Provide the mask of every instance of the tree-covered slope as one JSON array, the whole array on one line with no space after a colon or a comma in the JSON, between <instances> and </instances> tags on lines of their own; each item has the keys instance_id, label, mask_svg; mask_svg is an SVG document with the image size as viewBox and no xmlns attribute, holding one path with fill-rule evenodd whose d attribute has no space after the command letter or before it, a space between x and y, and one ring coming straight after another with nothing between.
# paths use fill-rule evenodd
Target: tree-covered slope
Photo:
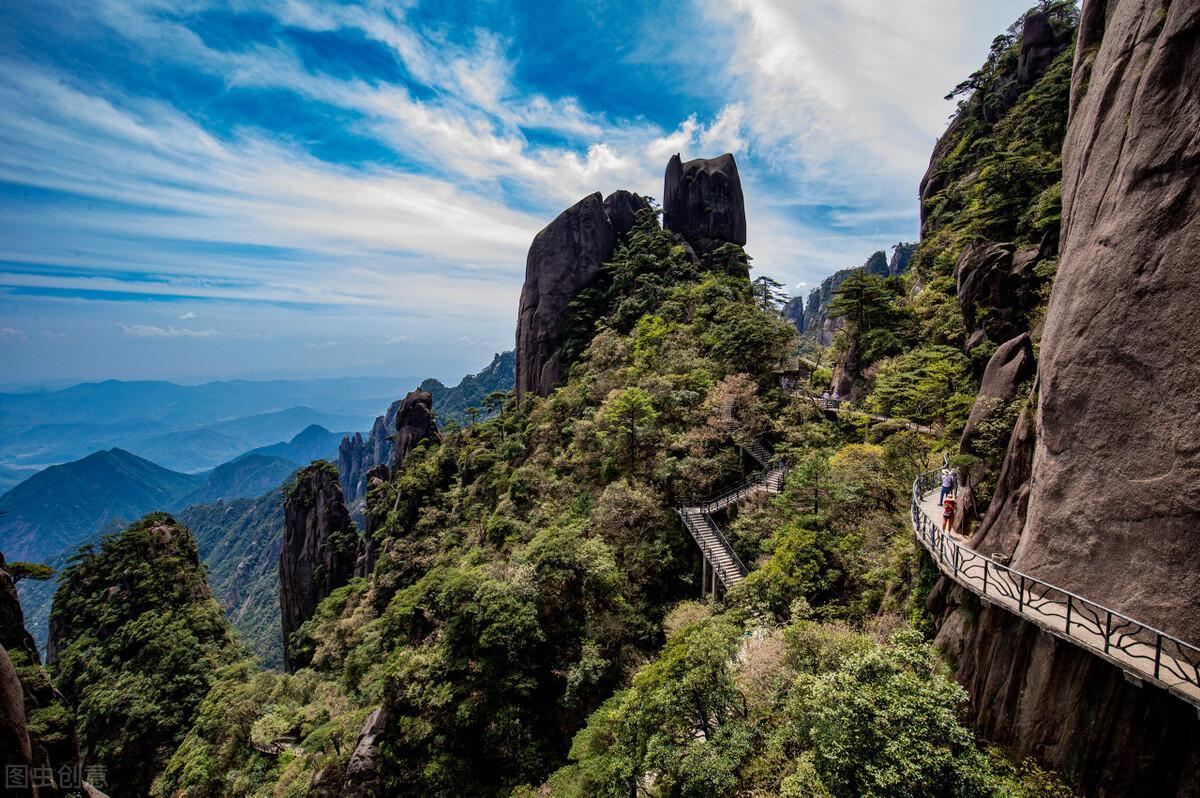
<instances>
[{"instance_id":1,"label":"tree-covered slope","mask_svg":"<svg viewBox=\"0 0 1200 798\"><path fill-rule=\"evenodd\" d=\"M77 712L84 761L106 769L108 790L120 795L144 795L191 723L195 709L221 666L237 655L233 635L206 582L191 533L166 514L151 514L123 531L105 537L97 548L83 547L63 572L55 597L51 623L52 672L55 684Z\"/></svg>"},{"instance_id":2,"label":"tree-covered slope","mask_svg":"<svg viewBox=\"0 0 1200 798\"><path fill-rule=\"evenodd\" d=\"M312 649L311 666L286 677L257 673L246 663L226 671L199 709L198 719L157 787L161 795L251 795L260 790L312 795L507 795L512 794L629 795L632 783L664 785L664 795L728 795L749 784L758 795L935 795L942 784L962 795L1033 795L1010 766L981 750L957 718L962 698L919 635L926 628L920 566L903 518L906 479L924 464L928 446L912 431L878 430L862 445L863 428L828 421L805 400L779 392L771 367L792 349L796 331L754 298L740 249L728 249L702 267L648 213L608 267L602 288L575 306L576 328L585 338L564 385L545 399L510 400L497 417L418 445L394 478L367 495L381 549L373 574L335 591L297 635ZM784 496L722 520L752 574L721 602L693 604L700 561L671 509L676 499L706 494L743 477L745 467L722 422L731 401L743 426L795 463ZM918 629L880 644L906 624ZM758 642L767 653L746 654Z\"/></svg>"}]
</instances>

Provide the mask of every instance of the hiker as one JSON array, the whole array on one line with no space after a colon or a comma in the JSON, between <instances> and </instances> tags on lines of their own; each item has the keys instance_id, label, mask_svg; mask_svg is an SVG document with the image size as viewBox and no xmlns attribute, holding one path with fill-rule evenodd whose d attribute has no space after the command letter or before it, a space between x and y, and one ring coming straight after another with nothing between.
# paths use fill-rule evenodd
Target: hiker
<instances>
[{"instance_id":1,"label":"hiker","mask_svg":"<svg viewBox=\"0 0 1200 798\"><path fill-rule=\"evenodd\" d=\"M942 532L952 531L953 523L956 507L956 499L952 494L944 498L943 509L943 515Z\"/></svg>"},{"instance_id":2,"label":"hiker","mask_svg":"<svg viewBox=\"0 0 1200 798\"><path fill-rule=\"evenodd\" d=\"M830 400L830 392L827 390L825 390L822 395L822 400L824 408L828 408Z\"/></svg>"},{"instance_id":3,"label":"hiker","mask_svg":"<svg viewBox=\"0 0 1200 798\"><path fill-rule=\"evenodd\" d=\"M947 495L956 493L956 478L953 471L948 468L943 468L941 476L941 488L938 505L941 506Z\"/></svg>"}]
</instances>

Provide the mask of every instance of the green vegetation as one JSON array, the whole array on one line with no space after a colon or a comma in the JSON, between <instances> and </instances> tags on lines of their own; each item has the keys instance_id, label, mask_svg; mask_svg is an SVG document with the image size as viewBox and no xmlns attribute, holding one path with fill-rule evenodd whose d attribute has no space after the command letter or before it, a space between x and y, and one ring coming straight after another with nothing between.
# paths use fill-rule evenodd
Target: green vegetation
<instances>
[{"instance_id":1,"label":"green vegetation","mask_svg":"<svg viewBox=\"0 0 1200 798\"><path fill-rule=\"evenodd\" d=\"M62 573L51 618L57 658L52 667L54 682L77 712L85 761L106 767L109 788L116 794L144 795L193 721L193 714L219 669L237 655L228 624L208 589L191 534L166 514L151 514L122 532L103 537L98 550L84 546Z\"/></svg>"},{"instance_id":2,"label":"green vegetation","mask_svg":"<svg viewBox=\"0 0 1200 798\"><path fill-rule=\"evenodd\" d=\"M15 585L26 579L34 581L45 581L50 579L56 574L52 567L42 564L18 561L6 564L6 569Z\"/></svg>"},{"instance_id":3,"label":"green vegetation","mask_svg":"<svg viewBox=\"0 0 1200 798\"><path fill-rule=\"evenodd\" d=\"M276 488L255 499L244 499L191 506L175 514L176 519L191 530L201 557L207 568L208 580L214 595L224 608L231 624L250 650L266 667L282 669L283 663L278 571L283 525L283 488Z\"/></svg>"}]
</instances>

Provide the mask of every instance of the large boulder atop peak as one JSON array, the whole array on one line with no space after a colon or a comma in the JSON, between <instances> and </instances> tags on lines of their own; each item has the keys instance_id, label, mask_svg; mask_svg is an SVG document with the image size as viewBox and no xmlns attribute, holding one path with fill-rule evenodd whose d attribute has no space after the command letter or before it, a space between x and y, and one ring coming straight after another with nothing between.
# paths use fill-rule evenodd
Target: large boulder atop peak
<instances>
[{"instance_id":1,"label":"large boulder atop peak","mask_svg":"<svg viewBox=\"0 0 1200 798\"><path fill-rule=\"evenodd\" d=\"M280 600L283 631L285 667L290 671L305 664L304 654L295 650L291 636L313 613L320 602L336 589L348 583L353 574L358 553L358 535L344 500L336 469L330 463L316 462L299 472L284 504L284 538L279 561Z\"/></svg>"},{"instance_id":2,"label":"large boulder atop peak","mask_svg":"<svg viewBox=\"0 0 1200 798\"><path fill-rule=\"evenodd\" d=\"M746 218L743 195L737 166L732 154L727 153L712 159L695 159L684 163L678 154L671 157L666 170L663 199L663 228L679 234L690 243L697 252L708 252L725 243L745 245L747 239Z\"/></svg>"},{"instance_id":3,"label":"large boulder atop peak","mask_svg":"<svg viewBox=\"0 0 1200 798\"><path fill-rule=\"evenodd\" d=\"M529 393L546 397L563 377L562 348L570 316L569 305L579 291L594 284L602 274L602 265L612 257L617 241L617 236L605 210L605 203L600 193L595 192L564 211L534 237L527 257L525 281L521 292L516 339L515 391L518 399ZM625 209L626 200L613 196L613 206Z\"/></svg>"},{"instance_id":4,"label":"large boulder atop peak","mask_svg":"<svg viewBox=\"0 0 1200 798\"><path fill-rule=\"evenodd\" d=\"M441 441L441 436L432 412L433 398L431 393L418 388L405 396L398 409L395 418L396 429L393 468L398 468L417 444L426 439Z\"/></svg>"}]
</instances>

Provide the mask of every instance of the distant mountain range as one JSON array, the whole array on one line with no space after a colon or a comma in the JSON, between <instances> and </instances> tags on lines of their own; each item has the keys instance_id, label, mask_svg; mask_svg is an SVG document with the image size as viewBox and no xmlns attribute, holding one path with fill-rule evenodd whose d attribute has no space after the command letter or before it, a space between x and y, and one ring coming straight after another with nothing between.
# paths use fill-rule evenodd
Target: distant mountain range
<instances>
[{"instance_id":1,"label":"distant mountain range","mask_svg":"<svg viewBox=\"0 0 1200 798\"><path fill-rule=\"evenodd\" d=\"M81 460L45 469L18 485L0 498L0 547L9 561L45 561L67 548L74 548L116 519L135 520L151 510L169 508L204 484L205 477L171 471L124 450L115 448L91 454Z\"/></svg>"},{"instance_id":2,"label":"distant mountain range","mask_svg":"<svg viewBox=\"0 0 1200 798\"><path fill-rule=\"evenodd\" d=\"M164 382L130 382L112 381L82 384L55 391L33 391L0 394L0 466L42 466L74 460L96 451L118 446L176 470L193 471L211 468L253 448L288 439L312 423L336 430L368 429L376 411L417 382L410 378L346 378L342 379L214 382L190 387Z\"/></svg>"},{"instance_id":3,"label":"distant mountain range","mask_svg":"<svg viewBox=\"0 0 1200 798\"><path fill-rule=\"evenodd\" d=\"M251 648L269 664L278 664L281 648L276 568L282 525L282 487L299 467L319 458L335 461L344 431L370 428L371 415L359 415L366 407L376 409L407 393L417 381L367 378L270 383L216 383L191 387L160 383L110 382L76 386L63 390L0 395L0 461L33 462L113 439L123 442L41 470L0 464L0 549L10 561L37 561L61 569L81 544L93 542L154 510L170 511L195 534L214 592ZM479 406L491 391L510 391L514 380L512 352L496 355L489 367L450 388L432 379L421 384L434 394L441 418L468 422L466 408ZM40 646L44 646L55 582L23 582L20 591L28 626ZM276 410L262 405L287 396L332 410L297 404Z\"/></svg>"}]
</instances>

